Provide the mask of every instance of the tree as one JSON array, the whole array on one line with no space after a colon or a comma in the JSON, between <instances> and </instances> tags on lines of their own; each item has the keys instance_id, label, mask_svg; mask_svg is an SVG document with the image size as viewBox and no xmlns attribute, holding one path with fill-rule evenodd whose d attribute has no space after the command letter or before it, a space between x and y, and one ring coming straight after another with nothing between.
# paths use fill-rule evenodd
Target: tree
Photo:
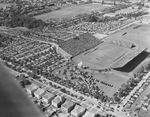
<instances>
[{"instance_id":1,"label":"tree","mask_svg":"<svg viewBox=\"0 0 150 117\"><path fill-rule=\"evenodd\" d=\"M99 18L93 15L89 15L87 18L87 21L90 22L97 22L98 19Z\"/></svg>"}]
</instances>

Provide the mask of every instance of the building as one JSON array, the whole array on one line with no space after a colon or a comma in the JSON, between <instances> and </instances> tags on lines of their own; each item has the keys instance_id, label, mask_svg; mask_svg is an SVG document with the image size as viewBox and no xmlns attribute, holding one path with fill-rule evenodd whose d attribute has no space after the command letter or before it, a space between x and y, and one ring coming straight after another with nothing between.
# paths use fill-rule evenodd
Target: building
<instances>
[{"instance_id":1,"label":"building","mask_svg":"<svg viewBox=\"0 0 150 117\"><path fill-rule=\"evenodd\" d=\"M46 94L42 96L43 102L48 103L52 101L53 98L54 100L55 95L51 93L47 92Z\"/></svg>"},{"instance_id":2,"label":"building","mask_svg":"<svg viewBox=\"0 0 150 117\"><path fill-rule=\"evenodd\" d=\"M95 107L90 109L88 110L90 111L86 111L86 113L82 116L85 117L94 117L98 114L99 110L97 107Z\"/></svg>"},{"instance_id":3,"label":"building","mask_svg":"<svg viewBox=\"0 0 150 117\"><path fill-rule=\"evenodd\" d=\"M71 111L71 117L78 117L83 116L86 110L84 110L86 109L78 105L74 106L76 107Z\"/></svg>"},{"instance_id":4,"label":"building","mask_svg":"<svg viewBox=\"0 0 150 117\"><path fill-rule=\"evenodd\" d=\"M93 109L92 107L89 111L89 112L94 114L98 114L99 110L99 108L95 107Z\"/></svg>"},{"instance_id":5,"label":"building","mask_svg":"<svg viewBox=\"0 0 150 117\"><path fill-rule=\"evenodd\" d=\"M96 114L94 114L88 111L86 111L86 113L81 117L95 117Z\"/></svg>"},{"instance_id":6,"label":"building","mask_svg":"<svg viewBox=\"0 0 150 117\"><path fill-rule=\"evenodd\" d=\"M36 84L32 83L31 85L26 88L27 93L29 94L33 94L38 88L38 86Z\"/></svg>"},{"instance_id":7,"label":"building","mask_svg":"<svg viewBox=\"0 0 150 117\"><path fill-rule=\"evenodd\" d=\"M87 2L92 2L92 0L82 0L80 1Z\"/></svg>"},{"instance_id":8,"label":"building","mask_svg":"<svg viewBox=\"0 0 150 117\"><path fill-rule=\"evenodd\" d=\"M49 107L48 107L44 114L48 117L50 117L56 110L57 109L51 106Z\"/></svg>"},{"instance_id":9,"label":"building","mask_svg":"<svg viewBox=\"0 0 150 117\"><path fill-rule=\"evenodd\" d=\"M65 113L69 113L72 109L73 111L74 103L72 101L68 100L66 100L65 103L64 102L61 106L61 110Z\"/></svg>"},{"instance_id":10,"label":"building","mask_svg":"<svg viewBox=\"0 0 150 117\"><path fill-rule=\"evenodd\" d=\"M52 101L52 103L51 101L52 106L57 107L57 108L61 106L61 104L63 104L65 100L64 98L60 96L56 96Z\"/></svg>"},{"instance_id":11,"label":"building","mask_svg":"<svg viewBox=\"0 0 150 117\"><path fill-rule=\"evenodd\" d=\"M104 1L102 0L92 0L93 2L102 3Z\"/></svg>"},{"instance_id":12,"label":"building","mask_svg":"<svg viewBox=\"0 0 150 117\"><path fill-rule=\"evenodd\" d=\"M34 92L34 96L39 99L44 95L45 91L44 89L39 88Z\"/></svg>"},{"instance_id":13,"label":"building","mask_svg":"<svg viewBox=\"0 0 150 117\"><path fill-rule=\"evenodd\" d=\"M85 102L84 101L81 105L80 103L81 106L88 110L91 108L91 105Z\"/></svg>"},{"instance_id":14,"label":"building","mask_svg":"<svg viewBox=\"0 0 150 117\"><path fill-rule=\"evenodd\" d=\"M150 25L150 16L145 16L147 17L145 17L140 21L144 24Z\"/></svg>"},{"instance_id":15,"label":"building","mask_svg":"<svg viewBox=\"0 0 150 117\"><path fill-rule=\"evenodd\" d=\"M104 17L115 17L117 15L114 13L107 13L109 14L104 14Z\"/></svg>"}]
</instances>

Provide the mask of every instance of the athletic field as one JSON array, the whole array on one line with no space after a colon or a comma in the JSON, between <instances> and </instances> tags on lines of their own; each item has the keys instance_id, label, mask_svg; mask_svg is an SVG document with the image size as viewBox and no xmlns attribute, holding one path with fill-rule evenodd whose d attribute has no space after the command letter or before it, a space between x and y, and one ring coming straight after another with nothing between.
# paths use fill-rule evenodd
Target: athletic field
<instances>
[{"instance_id":1,"label":"athletic field","mask_svg":"<svg viewBox=\"0 0 150 117\"><path fill-rule=\"evenodd\" d=\"M109 6L103 6L99 4L83 4L85 5L72 6L63 8L60 10L58 10L51 12L36 16L35 17L35 18L44 20L45 21L51 18L62 18L66 17L75 16L79 14L88 13L92 12L90 11L95 11L99 10L100 11L105 8Z\"/></svg>"}]
</instances>

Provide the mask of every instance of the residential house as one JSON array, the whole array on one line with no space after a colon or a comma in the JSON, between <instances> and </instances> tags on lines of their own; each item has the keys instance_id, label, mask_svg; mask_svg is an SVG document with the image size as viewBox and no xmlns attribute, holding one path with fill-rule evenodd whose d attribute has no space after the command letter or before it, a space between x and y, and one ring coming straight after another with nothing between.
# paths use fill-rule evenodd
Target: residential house
<instances>
[{"instance_id":1,"label":"residential house","mask_svg":"<svg viewBox=\"0 0 150 117\"><path fill-rule=\"evenodd\" d=\"M58 107L57 108L61 106L61 104L63 104L65 100L64 98L60 96L56 96L52 101L51 103L54 107Z\"/></svg>"},{"instance_id":2,"label":"residential house","mask_svg":"<svg viewBox=\"0 0 150 117\"><path fill-rule=\"evenodd\" d=\"M48 103L52 101L54 99L55 95L49 92L46 92L48 93L44 93L46 94L42 96L43 102Z\"/></svg>"},{"instance_id":3,"label":"residential house","mask_svg":"<svg viewBox=\"0 0 150 117\"><path fill-rule=\"evenodd\" d=\"M44 95L45 91L44 89L40 88L39 88L34 92L34 96L39 99Z\"/></svg>"},{"instance_id":4,"label":"residential house","mask_svg":"<svg viewBox=\"0 0 150 117\"><path fill-rule=\"evenodd\" d=\"M49 117L55 112L56 112L57 109L52 106L51 106L47 108L44 114L48 117Z\"/></svg>"},{"instance_id":5,"label":"residential house","mask_svg":"<svg viewBox=\"0 0 150 117\"><path fill-rule=\"evenodd\" d=\"M26 88L27 93L29 94L33 94L38 88L38 86L36 84L32 83L31 85Z\"/></svg>"},{"instance_id":6,"label":"residential house","mask_svg":"<svg viewBox=\"0 0 150 117\"><path fill-rule=\"evenodd\" d=\"M61 110L65 113L69 113L72 109L73 111L74 105L74 103L72 101L68 100L66 100L61 106Z\"/></svg>"},{"instance_id":7,"label":"residential house","mask_svg":"<svg viewBox=\"0 0 150 117\"><path fill-rule=\"evenodd\" d=\"M76 107L71 111L71 117L78 117L83 116L86 110L84 110L86 109L78 105L74 106Z\"/></svg>"}]
</instances>

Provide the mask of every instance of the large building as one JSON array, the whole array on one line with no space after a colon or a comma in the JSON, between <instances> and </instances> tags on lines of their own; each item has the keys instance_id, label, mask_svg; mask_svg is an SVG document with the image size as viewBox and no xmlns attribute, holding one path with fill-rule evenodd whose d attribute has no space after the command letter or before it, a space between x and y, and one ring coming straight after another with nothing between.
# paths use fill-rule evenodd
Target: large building
<instances>
[{"instance_id":1,"label":"large building","mask_svg":"<svg viewBox=\"0 0 150 117\"><path fill-rule=\"evenodd\" d=\"M86 110L84 110L86 109L78 105L74 106L76 107L71 111L71 117L79 117L83 116Z\"/></svg>"},{"instance_id":2,"label":"large building","mask_svg":"<svg viewBox=\"0 0 150 117\"><path fill-rule=\"evenodd\" d=\"M54 100L55 95L49 92L47 92L44 96L43 94L42 100L43 98L43 102L48 103L52 101L53 98Z\"/></svg>"}]
</instances>

